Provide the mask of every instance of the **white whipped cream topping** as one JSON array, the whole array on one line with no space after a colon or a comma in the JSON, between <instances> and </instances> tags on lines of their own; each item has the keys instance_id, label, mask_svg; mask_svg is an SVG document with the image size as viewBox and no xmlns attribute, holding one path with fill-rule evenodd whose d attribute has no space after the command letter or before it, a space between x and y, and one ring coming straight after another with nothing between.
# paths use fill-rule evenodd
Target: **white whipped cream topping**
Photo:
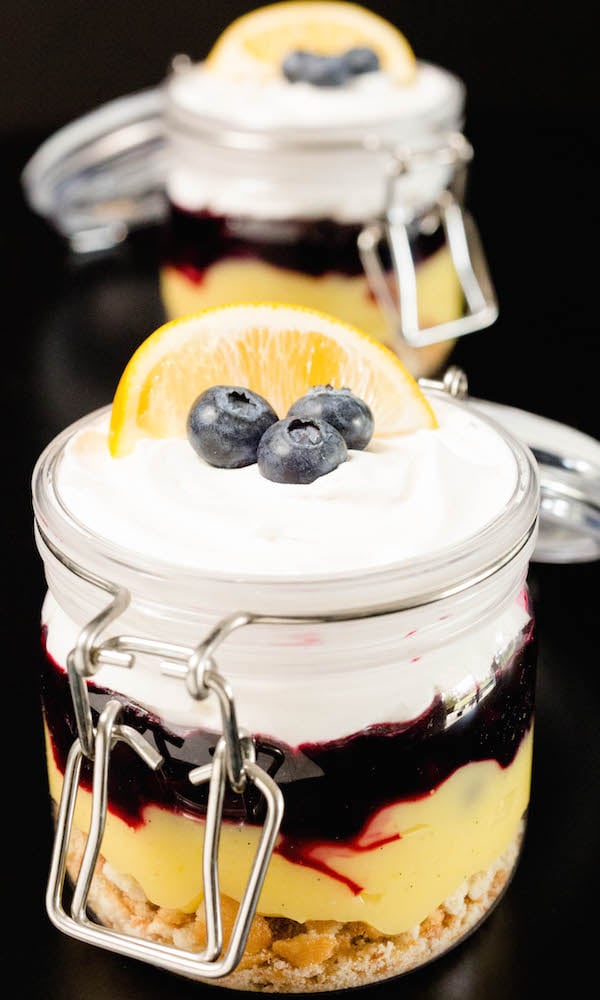
<instances>
[{"instance_id":1,"label":"white whipped cream topping","mask_svg":"<svg viewBox=\"0 0 600 1000\"><path fill-rule=\"evenodd\" d=\"M440 67L420 61L414 83L401 86L383 71L367 73L356 77L339 87L320 87L304 82L290 83L282 76L264 79L216 74L198 63L187 71L175 74L168 84L169 98L181 109L244 129L280 129L377 126L386 123L419 122L442 113L456 114L462 106L462 86L456 77Z\"/></svg>"},{"instance_id":2,"label":"white whipped cream topping","mask_svg":"<svg viewBox=\"0 0 600 1000\"><path fill-rule=\"evenodd\" d=\"M365 451L350 450L348 459L332 472L307 485L277 484L263 477L255 465L233 470L215 468L198 457L186 439L141 439L131 454L114 460L107 447L108 414L101 414L92 426L76 434L67 446L58 470L58 489L62 502L75 518L99 535L131 551L185 567L210 572L290 578L352 572L359 573L432 553L472 536L504 508L516 484L516 463L506 442L471 411L440 402L435 404L440 427L387 439L374 437Z\"/></svg>"}]
</instances>

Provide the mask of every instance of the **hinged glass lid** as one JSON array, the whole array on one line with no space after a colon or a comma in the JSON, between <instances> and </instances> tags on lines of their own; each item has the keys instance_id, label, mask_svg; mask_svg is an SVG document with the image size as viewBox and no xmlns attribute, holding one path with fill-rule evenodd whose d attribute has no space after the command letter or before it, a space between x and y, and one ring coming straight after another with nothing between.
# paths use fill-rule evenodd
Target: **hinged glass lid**
<instances>
[{"instance_id":1,"label":"hinged glass lid","mask_svg":"<svg viewBox=\"0 0 600 1000\"><path fill-rule=\"evenodd\" d=\"M552 419L499 403L468 396L468 380L465 372L457 366L449 366L442 381L419 379L423 387L442 388L452 396L463 400L469 405L494 421L530 449L539 469L540 501L538 535L532 561L543 563L575 563L600 559L600 442L591 436Z\"/></svg>"},{"instance_id":2,"label":"hinged glass lid","mask_svg":"<svg viewBox=\"0 0 600 1000\"><path fill-rule=\"evenodd\" d=\"M497 403L471 399L471 404L501 424L531 449L539 467L541 496L539 533L533 560L546 563L574 563L600 559L600 442L590 436L564 424L529 412Z\"/></svg>"},{"instance_id":3,"label":"hinged glass lid","mask_svg":"<svg viewBox=\"0 0 600 1000\"><path fill-rule=\"evenodd\" d=\"M31 208L50 222L76 252L100 250L116 245L126 238L131 228L160 221L166 213L165 178L165 138L163 122L163 90L154 88L111 101L59 130L42 144L26 165L22 175L24 193Z\"/></svg>"}]
</instances>

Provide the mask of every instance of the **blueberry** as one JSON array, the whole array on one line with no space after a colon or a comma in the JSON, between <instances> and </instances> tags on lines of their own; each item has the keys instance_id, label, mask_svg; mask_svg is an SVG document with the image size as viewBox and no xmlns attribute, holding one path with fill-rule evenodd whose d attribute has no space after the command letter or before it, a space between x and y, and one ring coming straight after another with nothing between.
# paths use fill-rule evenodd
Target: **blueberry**
<instances>
[{"instance_id":1,"label":"blueberry","mask_svg":"<svg viewBox=\"0 0 600 1000\"><path fill-rule=\"evenodd\" d=\"M310 54L303 50L294 50L285 57L282 64L283 75L291 82L297 82L305 79L305 70L307 59L310 58Z\"/></svg>"},{"instance_id":2,"label":"blueberry","mask_svg":"<svg viewBox=\"0 0 600 1000\"><path fill-rule=\"evenodd\" d=\"M279 419L269 403L260 395L244 387L217 385L206 390L197 397L188 414L187 425L188 440L198 455L210 464L222 468L239 468L255 463L259 441L266 430Z\"/></svg>"},{"instance_id":3,"label":"blueberry","mask_svg":"<svg viewBox=\"0 0 600 1000\"><path fill-rule=\"evenodd\" d=\"M302 419L291 416L271 425L262 436L258 449L257 460L260 473L267 479L281 483L306 484L330 472L347 459L347 448L342 436L332 425L321 419Z\"/></svg>"},{"instance_id":4,"label":"blueberry","mask_svg":"<svg viewBox=\"0 0 600 1000\"><path fill-rule=\"evenodd\" d=\"M343 85L350 75L349 69L343 57L310 55L305 67L305 77L306 81L316 86L327 87L335 87Z\"/></svg>"},{"instance_id":5,"label":"blueberry","mask_svg":"<svg viewBox=\"0 0 600 1000\"><path fill-rule=\"evenodd\" d=\"M325 420L336 428L344 439L349 449L363 450L368 444L374 432L374 420L373 415L367 403L357 396L348 388L335 388L330 385L320 385L312 387L289 408L287 416L295 416L307 419L318 419Z\"/></svg>"},{"instance_id":6,"label":"blueberry","mask_svg":"<svg viewBox=\"0 0 600 1000\"><path fill-rule=\"evenodd\" d=\"M344 84L350 75L350 69L343 57L333 56L325 56L303 50L295 50L287 55L283 60L282 69L285 77L291 82L307 82L317 86L340 86Z\"/></svg>"},{"instance_id":7,"label":"blueberry","mask_svg":"<svg viewBox=\"0 0 600 1000\"><path fill-rule=\"evenodd\" d=\"M353 47L344 54L343 58L351 75L359 75L365 73L376 71L380 68L380 62L377 53L372 49L368 47Z\"/></svg>"}]
</instances>

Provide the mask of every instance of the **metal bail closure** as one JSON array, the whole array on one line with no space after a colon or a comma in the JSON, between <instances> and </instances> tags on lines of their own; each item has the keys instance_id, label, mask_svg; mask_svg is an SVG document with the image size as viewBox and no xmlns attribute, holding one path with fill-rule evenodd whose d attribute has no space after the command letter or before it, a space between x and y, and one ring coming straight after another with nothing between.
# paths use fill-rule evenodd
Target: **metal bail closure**
<instances>
[{"instance_id":1,"label":"metal bail closure","mask_svg":"<svg viewBox=\"0 0 600 1000\"><path fill-rule=\"evenodd\" d=\"M112 602L83 629L67 661L78 734L67 759L56 823L55 839L46 894L46 908L53 923L60 930L82 941L197 979L215 979L231 974L242 958L283 815L283 795L274 781L256 762L253 739L237 725L234 700L227 681L219 674L212 655L217 645L233 630L255 620L251 615L239 614L223 620L196 649L140 637L114 636L100 641L101 630L129 604L129 594L71 564L70 569L114 595ZM88 916L88 901L104 835L108 804L108 781L111 751L118 742L124 742L154 771L162 766L163 758L137 731L117 721L124 706L114 698L106 702L95 729L85 680L106 663L131 668L138 653L161 657L161 672L183 678L192 697L200 701L213 693L218 697L223 732L210 763L192 769L188 776L192 785L209 784L202 853L202 877L207 946L199 953L143 939L102 926ZM266 801L266 815L245 889L226 950L224 945L220 903L218 856L224 804L228 783L236 794L242 792L250 781ZM68 855L80 782L81 763L85 756L93 762L91 818L80 867L74 883L69 913L64 905Z\"/></svg>"},{"instance_id":2,"label":"metal bail closure","mask_svg":"<svg viewBox=\"0 0 600 1000\"><path fill-rule=\"evenodd\" d=\"M463 204L467 165L473 154L472 148L461 133L452 133L437 149L424 151L398 150L391 153L383 215L382 219L367 225L358 236L359 254L371 289L394 335L411 347L421 347L444 340L453 339L489 326L496 320L498 313L497 302L480 238L474 220ZM416 267L411 246L409 224L419 222L424 226L431 221L442 225L450 255L464 298L465 310L462 316L431 326L420 326ZM450 184L437 197L427 213L417 220L416 213L397 205L396 186L401 179L434 167L452 169L453 175ZM388 246L393 267L392 277L381 260L380 247L384 240ZM394 289L390 288L390 276L393 280Z\"/></svg>"}]
</instances>

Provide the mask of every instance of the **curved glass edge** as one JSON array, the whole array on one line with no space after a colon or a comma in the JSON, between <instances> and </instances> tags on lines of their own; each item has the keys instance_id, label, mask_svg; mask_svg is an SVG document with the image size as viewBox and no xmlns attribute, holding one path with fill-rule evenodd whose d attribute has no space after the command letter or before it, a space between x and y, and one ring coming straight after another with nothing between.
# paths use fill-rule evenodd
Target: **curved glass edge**
<instances>
[{"instance_id":1,"label":"curved glass edge","mask_svg":"<svg viewBox=\"0 0 600 1000\"><path fill-rule=\"evenodd\" d=\"M165 180L166 176L165 154L166 139L163 121L164 94L162 86L145 90L110 101L59 129L41 144L23 168L20 179L25 199L30 208L49 222L78 251L105 249L125 240L130 228L162 221L166 212Z\"/></svg>"}]
</instances>

